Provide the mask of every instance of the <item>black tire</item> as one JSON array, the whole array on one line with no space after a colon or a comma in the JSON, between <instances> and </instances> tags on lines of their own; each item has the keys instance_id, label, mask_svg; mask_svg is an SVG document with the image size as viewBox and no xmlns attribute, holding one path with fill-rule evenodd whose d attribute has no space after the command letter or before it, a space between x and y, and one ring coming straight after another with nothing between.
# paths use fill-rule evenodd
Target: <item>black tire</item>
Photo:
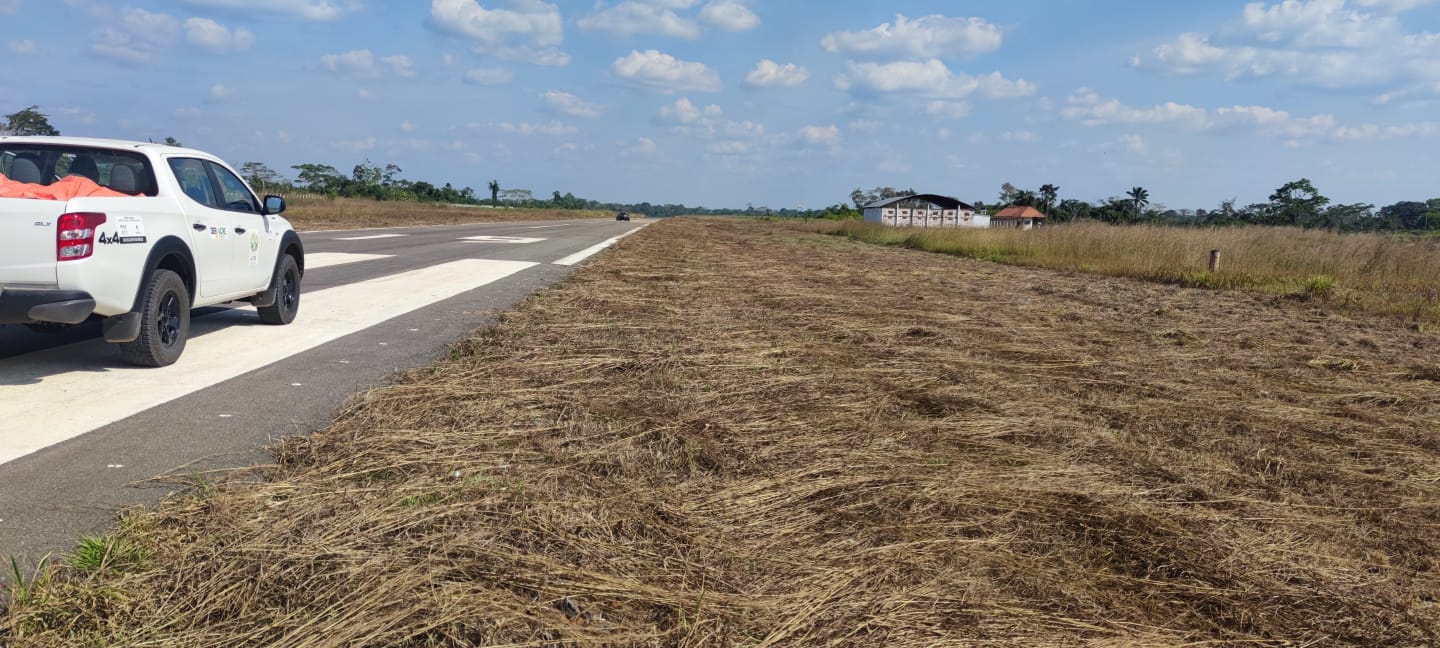
<instances>
[{"instance_id":1,"label":"black tire","mask_svg":"<svg viewBox=\"0 0 1440 648\"><path fill-rule=\"evenodd\" d=\"M267 324L282 325L291 323L296 317L300 303L300 285L301 277L298 266L293 256L286 254L281 261L275 278L276 296L272 305L257 308L261 321Z\"/></svg>"},{"instance_id":2,"label":"black tire","mask_svg":"<svg viewBox=\"0 0 1440 648\"><path fill-rule=\"evenodd\" d=\"M145 289L141 310L141 323L139 336L133 341L119 344L123 359L132 364L151 367L162 367L174 363L184 351L190 328L190 299L187 287L179 275L171 271L162 269L153 272Z\"/></svg>"}]
</instances>

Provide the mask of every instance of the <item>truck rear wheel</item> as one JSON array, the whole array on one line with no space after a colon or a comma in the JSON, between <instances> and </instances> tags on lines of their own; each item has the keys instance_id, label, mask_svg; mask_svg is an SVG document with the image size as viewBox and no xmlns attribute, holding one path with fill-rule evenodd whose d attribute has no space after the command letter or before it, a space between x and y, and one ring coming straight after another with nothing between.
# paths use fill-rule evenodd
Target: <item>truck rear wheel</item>
<instances>
[{"instance_id":1,"label":"truck rear wheel","mask_svg":"<svg viewBox=\"0 0 1440 648\"><path fill-rule=\"evenodd\" d=\"M139 366L158 367L170 365L178 359L185 348L190 326L190 300L186 285L179 275L171 271L161 269L152 274L146 287L140 313L141 321L139 336L133 341L119 344L123 360Z\"/></svg>"},{"instance_id":2,"label":"truck rear wheel","mask_svg":"<svg viewBox=\"0 0 1440 648\"><path fill-rule=\"evenodd\" d=\"M283 325L291 323L297 315L300 299L300 283L301 277L297 262L293 256L286 254L281 261L275 278L276 290L275 300L271 305L256 308L262 321L267 324Z\"/></svg>"}]
</instances>

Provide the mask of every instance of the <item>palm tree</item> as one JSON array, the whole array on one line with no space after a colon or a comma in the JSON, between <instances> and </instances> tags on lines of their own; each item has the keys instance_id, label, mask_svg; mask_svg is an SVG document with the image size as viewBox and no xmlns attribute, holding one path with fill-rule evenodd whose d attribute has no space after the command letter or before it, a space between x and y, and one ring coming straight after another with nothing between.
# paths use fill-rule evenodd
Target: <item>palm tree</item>
<instances>
[{"instance_id":1,"label":"palm tree","mask_svg":"<svg viewBox=\"0 0 1440 648\"><path fill-rule=\"evenodd\" d=\"M1058 195L1059 187L1052 184L1044 184L1038 191L1041 199L1045 207L1045 213L1048 217L1050 215Z\"/></svg>"},{"instance_id":2,"label":"palm tree","mask_svg":"<svg viewBox=\"0 0 1440 648\"><path fill-rule=\"evenodd\" d=\"M498 194L500 190L500 186L497 180L492 179L489 184L489 188L492 195L492 206L498 206Z\"/></svg>"},{"instance_id":3,"label":"palm tree","mask_svg":"<svg viewBox=\"0 0 1440 648\"><path fill-rule=\"evenodd\" d=\"M1132 188L1127 194L1133 207L1137 219L1145 207L1149 205L1149 191L1141 187L1137 186Z\"/></svg>"}]
</instances>

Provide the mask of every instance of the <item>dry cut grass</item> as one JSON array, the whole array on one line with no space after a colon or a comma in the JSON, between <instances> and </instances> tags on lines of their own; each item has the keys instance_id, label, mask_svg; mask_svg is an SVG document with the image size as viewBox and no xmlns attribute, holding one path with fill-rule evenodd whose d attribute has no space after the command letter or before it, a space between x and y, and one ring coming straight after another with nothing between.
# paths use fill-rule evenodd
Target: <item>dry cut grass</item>
<instances>
[{"instance_id":1,"label":"dry cut grass","mask_svg":"<svg viewBox=\"0 0 1440 648\"><path fill-rule=\"evenodd\" d=\"M1322 301L1341 307L1432 323L1440 320L1440 237L1398 237L1379 234L1337 234L1288 228L1220 228L1208 229L1149 226L1114 226L1092 222L1060 225L1029 231L1010 229L911 229L850 222L810 224L809 229L849 235L861 240L1031 266L1156 280L1196 287L1252 289ZM1208 273L1209 250L1221 250L1220 271Z\"/></svg>"},{"instance_id":2,"label":"dry cut grass","mask_svg":"<svg viewBox=\"0 0 1440 648\"><path fill-rule=\"evenodd\" d=\"M16 645L217 646L789 646L1172 645L1419 646L1440 644L1440 360L1436 337L1387 321L1353 320L1291 300L1016 267L857 243L765 223L688 219L654 224L455 348L454 358L358 398L326 432L282 442L264 483L228 482L129 516L111 541L138 557L86 572L58 572L0 618L0 642Z\"/></svg>"},{"instance_id":3,"label":"dry cut grass","mask_svg":"<svg viewBox=\"0 0 1440 648\"><path fill-rule=\"evenodd\" d=\"M300 231L465 224L483 222L548 220L566 220L590 218L614 218L613 212L582 210L489 208L473 206L341 198L298 198L289 201L284 215Z\"/></svg>"}]
</instances>

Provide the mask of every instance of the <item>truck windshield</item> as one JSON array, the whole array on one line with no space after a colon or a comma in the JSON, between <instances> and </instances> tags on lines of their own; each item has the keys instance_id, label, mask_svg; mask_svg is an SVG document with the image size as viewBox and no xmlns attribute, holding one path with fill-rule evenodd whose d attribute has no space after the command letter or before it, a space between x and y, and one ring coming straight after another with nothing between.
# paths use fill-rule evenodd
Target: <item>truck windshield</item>
<instances>
[{"instance_id":1,"label":"truck windshield","mask_svg":"<svg viewBox=\"0 0 1440 648\"><path fill-rule=\"evenodd\" d=\"M8 143L0 145L0 172L10 181L47 185L71 175L84 176L104 187L126 194L152 196L156 195L156 183L154 173L146 156L134 151L45 144Z\"/></svg>"}]
</instances>

